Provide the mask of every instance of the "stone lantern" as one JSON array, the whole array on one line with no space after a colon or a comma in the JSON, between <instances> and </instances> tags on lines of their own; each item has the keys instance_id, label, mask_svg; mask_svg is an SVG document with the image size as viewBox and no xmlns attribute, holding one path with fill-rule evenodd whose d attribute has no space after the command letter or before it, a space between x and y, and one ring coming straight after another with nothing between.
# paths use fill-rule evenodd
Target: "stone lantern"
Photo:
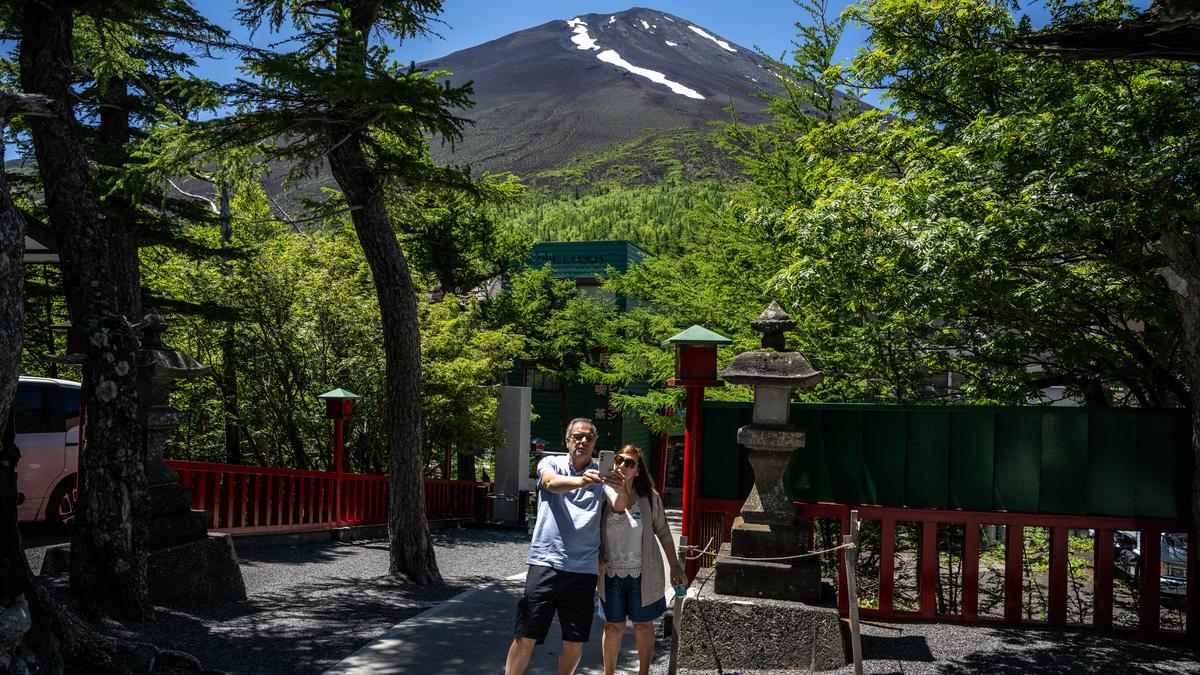
<instances>
[{"instance_id":1,"label":"stone lantern","mask_svg":"<svg viewBox=\"0 0 1200 675\"><path fill-rule=\"evenodd\" d=\"M212 367L199 364L188 354L165 346L161 338L167 326L160 315L149 315L134 328L141 332L141 347L137 354L139 408L144 428L145 471L150 504L148 582L152 599L158 604L179 605L222 600L238 600L246 597L244 584L231 539L226 535L207 532L207 512L191 509L191 490L178 483L178 474L165 463L163 451L167 438L186 418L186 414L169 406L169 392L175 380L196 378L208 375Z\"/></svg>"},{"instance_id":2,"label":"stone lantern","mask_svg":"<svg viewBox=\"0 0 1200 675\"><path fill-rule=\"evenodd\" d=\"M784 490L783 474L794 450L805 445L805 433L789 423L791 390L819 383L823 378L800 353L786 351L783 334L797 325L774 301L750 326L763 334L762 349L741 353L718 375L728 383L749 385L755 390L752 423L738 430L737 441L749 449L749 459L754 471L754 485L734 523L730 542L721 546L714 570L701 570L694 585L696 602L683 604L679 642L679 665L691 668L711 667L712 649L722 645L721 663L731 669L776 669L804 664L814 670L833 670L847 664L840 617L835 607L819 605L823 590L816 556L795 557L808 552L807 526L796 518L794 506Z\"/></svg>"},{"instance_id":3,"label":"stone lantern","mask_svg":"<svg viewBox=\"0 0 1200 675\"><path fill-rule=\"evenodd\" d=\"M785 351L784 332L797 326L795 321L773 302L750 326L763 334L762 349L741 353L719 374L727 383L751 385L754 390L752 423L738 430L737 441L750 450L749 461L754 470L754 484L733 527L728 552L734 557L717 560L716 589L720 593L809 602L819 601L821 591L819 565L815 556L780 562L751 560L755 558L782 558L807 552L808 527L796 518L794 506L785 491L783 475L794 450L805 446L805 433L791 425L789 420L790 398L793 389L815 385L824 379L799 352Z\"/></svg>"}]
</instances>

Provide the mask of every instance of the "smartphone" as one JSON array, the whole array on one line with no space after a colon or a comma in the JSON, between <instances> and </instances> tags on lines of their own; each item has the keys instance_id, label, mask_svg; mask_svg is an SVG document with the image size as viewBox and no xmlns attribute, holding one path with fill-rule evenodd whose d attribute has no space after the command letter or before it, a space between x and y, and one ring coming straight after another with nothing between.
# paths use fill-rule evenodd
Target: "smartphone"
<instances>
[{"instance_id":1,"label":"smartphone","mask_svg":"<svg viewBox=\"0 0 1200 675\"><path fill-rule=\"evenodd\" d=\"M610 450L604 450L599 453L599 472L602 477L608 477L612 474L614 463L615 452Z\"/></svg>"}]
</instances>

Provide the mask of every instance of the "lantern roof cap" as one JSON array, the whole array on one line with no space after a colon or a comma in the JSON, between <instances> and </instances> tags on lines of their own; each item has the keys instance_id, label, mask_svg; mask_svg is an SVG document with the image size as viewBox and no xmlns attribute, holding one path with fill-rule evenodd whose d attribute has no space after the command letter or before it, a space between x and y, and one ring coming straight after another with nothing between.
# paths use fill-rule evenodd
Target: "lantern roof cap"
<instances>
[{"instance_id":1,"label":"lantern roof cap","mask_svg":"<svg viewBox=\"0 0 1200 675\"><path fill-rule=\"evenodd\" d=\"M323 399L359 399L360 396L342 388L338 388L318 395L318 398Z\"/></svg>"},{"instance_id":2,"label":"lantern roof cap","mask_svg":"<svg viewBox=\"0 0 1200 675\"><path fill-rule=\"evenodd\" d=\"M731 343L730 339L714 332L699 325L693 325L687 329L664 341L664 345L692 344L697 345L710 344L714 345Z\"/></svg>"}]
</instances>

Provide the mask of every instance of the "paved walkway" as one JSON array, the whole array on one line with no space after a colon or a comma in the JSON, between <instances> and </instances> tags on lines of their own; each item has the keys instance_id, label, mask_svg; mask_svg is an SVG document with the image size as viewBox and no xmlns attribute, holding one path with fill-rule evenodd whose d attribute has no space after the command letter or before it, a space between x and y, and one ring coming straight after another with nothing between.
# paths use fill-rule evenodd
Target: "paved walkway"
<instances>
[{"instance_id":1,"label":"paved walkway","mask_svg":"<svg viewBox=\"0 0 1200 675\"><path fill-rule=\"evenodd\" d=\"M525 573L465 591L444 603L397 625L327 671L333 673L415 675L460 675L464 673L503 673L508 648L512 639L516 605L523 594ZM536 647L526 674L535 675L556 673L562 631L555 619L545 644ZM577 675L602 674L601 638L603 622L597 617L593 621L591 639L585 644ZM637 659L632 627L627 627L618 664L618 672L637 671ZM681 516L680 509L667 509L667 518L678 545Z\"/></svg>"},{"instance_id":2,"label":"paved walkway","mask_svg":"<svg viewBox=\"0 0 1200 675\"><path fill-rule=\"evenodd\" d=\"M460 675L464 673L502 673L512 635L515 608L524 588L524 573L466 591L446 602L394 627L328 671L334 673L414 675ZM555 674L562 634L556 620L545 644L536 648L527 671L528 675ZM577 674L584 675L602 672L601 639L602 623L598 618L593 621L591 640L586 644ZM636 652L631 628L626 633L622 650L621 671L636 670Z\"/></svg>"}]
</instances>

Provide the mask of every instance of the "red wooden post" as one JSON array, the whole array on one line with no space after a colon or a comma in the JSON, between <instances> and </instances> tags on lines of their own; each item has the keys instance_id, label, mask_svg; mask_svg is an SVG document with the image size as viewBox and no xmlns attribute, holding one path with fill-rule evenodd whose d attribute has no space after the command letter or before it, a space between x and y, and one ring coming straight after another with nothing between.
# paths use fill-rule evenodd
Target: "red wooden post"
<instances>
[{"instance_id":1,"label":"red wooden post","mask_svg":"<svg viewBox=\"0 0 1200 675\"><path fill-rule=\"evenodd\" d=\"M1067 626L1067 568L1069 564L1067 558L1067 527L1060 526L1050 527L1050 590L1048 599L1050 606L1046 612L1046 618L1052 626Z\"/></svg>"},{"instance_id":2,"label":"red wooden post","mask_svg":"<svg viewBox=\"0 0 1200 675\"><path fill-rule=\"evenodd\" d=\"M1047 617L1050 624L1060 626L1065 625L1067 621L1068 544L1068 531L1066 527L1060 526L1050 527L1050 556L1048 601L1049 605Z\"/></svg>"},{"instance_id":3,"label":"red wooden post","mask_svg":"<svg viewBox=\"0 0 1200 675\"><path fill-rule=\"evenodd\" d=\"M1093 623L1096 628L1104 630L1111 629L1113 617L1113 584L1114 562L1114 531L1110 529L1096 529L1093 543L1094 549L1094 585L1093 596L1094 600Z\"/></svg>"},{"instance_id":4,"label":"red wooden post","mask_svg":"<svg viewBox=\"0 0 1200 675\"><path fill-rule=\"evenodd\" d=\"M964 526L964 539L962 569L962 610L964 619L970 622L975 621L978 616L979 549L979 541L980 527L978 523L969 520Z\"/></svg>"},{"instance_id":5,"label":"red wooden post","mask_svg":"<svg viewBox=\"0 0 1200 675\"><path fill-rule=\"evenodd\" d=\"M1022 610L1024 539L1023 526L1015 523L1008 523L1006 529L1004 616L1005 622L1011 624L1019 624L1022 620Z\"/></svg>"},{"instance_id":6,"label":"red wooden post","mask_svg":"<svg viewBox=\"0 0 1200 675\"><path fill-rule=\"evenodd\" d=\"M879 606L880 612L886 615L893 611L894 597L895 530L896 521L894 517L881 517L880 563L879 578Z\"/></svg>"},{"instance_id":7,"label":"red wooden post","mask_svg":"<svg viewBox=\"0 0 1200 675\"><path fill-rule=\"evenodd\" d=\"M919 592L920 600L920 612L922 617L933 618L937 613L937 605L936 586L939 569L939 562L936 544L937 540L937 521L927 520L921 523L921 544Z\"/></svg>"},{"instance_id":8,"label":"red wooden post","mask_svg":"<svg viewBox=\"0 0 1200 675\"><path fill-rule=\"evenodd\" d=\"M704 387L687 387L687 419L685 431L683 506L681 534L696 545L704 546L708 543L698 541L698 517L696 513L695 502L699 495L700 480L700 441L702 425L702 404L704 393ZM694 578L699 567L699 557L689 557L686 571L689 581Z\"/></svg>"},{"instance_id":9,"label":"red wooden post","mask_svg":"<svg viewBox=\"0 0 1200 675\"><path fill-rule=\"evenodd\" d=\"M848 576L846 561L846 556L839 553L836 554L838 562L838 612L843 616L849 616L850 604ZM851 533L849 515L848 513L840 518L840 526L839 530L842 535L847 535ZM815 528L815 518L814 520L814 530Z\"/></svg>"},{"instance_id":10,"label":"red wooden post","mask_svg":"<svg viewBox=\"0 0 1200 675\"><path fill-rule=\"evenodd\" d=\"M1156 632L1159 626L1161 544L1162 532L1157 529L1143 529L1141 533L1141 552L1140 569L1141 595L1139 604L1140 616L1140 630L1147 632Z\"/></svg>"}]
</instances>

